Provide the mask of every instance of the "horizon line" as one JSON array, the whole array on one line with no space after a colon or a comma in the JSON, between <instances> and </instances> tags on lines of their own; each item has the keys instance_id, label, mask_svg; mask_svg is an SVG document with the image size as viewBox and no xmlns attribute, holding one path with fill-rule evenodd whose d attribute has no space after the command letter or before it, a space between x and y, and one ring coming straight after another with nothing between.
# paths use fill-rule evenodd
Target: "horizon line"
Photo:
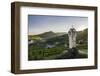
<instances>
[{"instance_id":1,"label":"horizon line","mask_svg":"<svg viewBox=\"0 0 100 76\"><path fill-rule=\"evenodd\" d=\"M51 31L48 31L44 32L36 34L27 34L30 35L37 35L42 34L48 32L59 33L68 33L68 31L66 32L57 32ZM85 28L81 30L75 30L78 31L82 31L86 29L87 29L89 28Z\"/></svg>"}]
</instances>

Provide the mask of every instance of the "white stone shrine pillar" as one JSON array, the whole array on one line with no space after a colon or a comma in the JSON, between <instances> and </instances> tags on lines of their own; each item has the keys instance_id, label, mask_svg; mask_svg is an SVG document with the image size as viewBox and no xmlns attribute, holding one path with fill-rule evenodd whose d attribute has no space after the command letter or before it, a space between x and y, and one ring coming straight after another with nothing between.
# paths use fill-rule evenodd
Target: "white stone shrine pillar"
<instances>
[{"instance_id":1,"label":"white stone shrine pillar","mask_svg":"<svg viewBox=\"0 0 100 76\"><path fill-rule=\"evenodd\" d=\"M68 30L69 42L69 48L77 47L76 46L76 32L75 28L71 27L73 28L70 28L69 32Z\"/></svg>"}]
</instances>

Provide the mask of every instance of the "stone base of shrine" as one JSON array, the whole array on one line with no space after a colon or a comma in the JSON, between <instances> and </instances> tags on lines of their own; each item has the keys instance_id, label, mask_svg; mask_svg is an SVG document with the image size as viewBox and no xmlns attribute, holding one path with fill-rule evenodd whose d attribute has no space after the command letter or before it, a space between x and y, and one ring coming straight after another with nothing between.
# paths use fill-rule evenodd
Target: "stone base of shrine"
<instances>
[{"instance_id":1,"label":"stone base of shrine","mask_svg":"<svg viewBox=\"0 0 100 76\"><path fill-rule=\"evenodd\" d=\"M74 48L69 48L68 50L68 54L70 58L76 58L79 53L77 48L73 47Z\"/></svg>"}]
</instances>

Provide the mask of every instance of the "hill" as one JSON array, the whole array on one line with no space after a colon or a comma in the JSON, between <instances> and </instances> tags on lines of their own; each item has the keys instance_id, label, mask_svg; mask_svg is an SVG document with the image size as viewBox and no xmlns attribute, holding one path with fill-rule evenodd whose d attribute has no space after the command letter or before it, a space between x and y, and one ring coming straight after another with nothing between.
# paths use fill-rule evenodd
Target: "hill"
<instances>
[{"instance_id":1,"label":"hill","mask_svg":"<svg viewBox=\"0 0 100 76\"><path fill-rule=\"evenodd\" d=\"M51 32L53 31L50 31L36 35L31 35L27 36L30 37L28 39L36 40L47 39L45 40L52 38L64 35L66 33L62 32L58 33Z\"/></svg>"},{"instance_id":2,"label":"hill","mask_svg":"<svg viewBox=\"0 0 100 76\"><path fill-rule=\"evenodd\" d=\"M53 59L58 56L60 56L58 55L64 56L60 54L64 53L63 52L68 50L69 46L69 41L68 34L63 32L59 33L55 33L51 31L47 32L40 34L36 35L32 35L30 36L29 34L29 39L34 41L33 42L31 45L30 44L28 49L29 51L28 56L29 60L37 60L46 59L50 59L54 58ZM82 51L80 52L86 52L87 54L88 44L87 46L88 42L87 40L88 38L88 29L85 29L81 31L77 31L77 39L76 41L77 45L77 49L80 50ZM83 58L87 57L86 55L81 57L83 57ZM64 57L66 57L65 55ZM79 56L80 58L80 55Z\"/></svg>"}]
</instances>

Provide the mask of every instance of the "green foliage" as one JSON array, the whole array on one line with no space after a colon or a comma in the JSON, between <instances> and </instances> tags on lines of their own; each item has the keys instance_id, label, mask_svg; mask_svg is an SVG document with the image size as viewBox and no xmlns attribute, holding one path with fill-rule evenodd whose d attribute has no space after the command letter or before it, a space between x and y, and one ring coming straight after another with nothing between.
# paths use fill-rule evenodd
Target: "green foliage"
<instances>
[{"instance_id":1,"label":"green foliage","mask_svg":"<svg viewBox=\"0 0 100 76\"><path fill-rule=\"evenodd\" d=\"M30 35L29 37L28 35L28 39L33 40L41 40L41 37L37 36Z\"/></svg>"},{"instance_id":2,"label":"green foliage","mask_svg":"<svg viewBox=\"0 0 100 76\"><path fill-rule=\"evenodd\" d=\"M28 54L29 58L29 60L36 60L45 59L45 56L47 58L48 57L49 59L49 56L57 55L61 53L65 50L67 49L63 46L56 47L50 48L44 48L36 46L29 46L29 50L28 48L29 52L29 56Z\"/></svg>"},{"instance_id":3,"label":"green foliage","mask_svg":"<svg viewBox=\"0 0 100 76\"><path fill-rule=\"evenodd\" d=\"M31 35L30 34L29 39L34 40L34 43L33 44L28 46L28 59L31 60L39 60L50 59L51 57L52 55L52 57L60 54L64 52L63 51L67 50L68 48L69 39L68 38L68 34L64 34L60 35L57 34L57 36L55 33L51 32L46 32L46 33L38 35L33 35L35 36ZM88 40L87 42L88 36L88 31L87 33L88 29L85 29L85 30L77 32L77 41L76 39L77 43L76 41L77 45L77 49L80 50L86 50L87 52L88 46ZM47 45L54 45L54 47L49 47L51 48L47 47Z\"/></svg>"},{"instance_id":4,"label":"green foliage","mask_svg":"<svg viewBox=\"0 0 100 76\"><path fill-rule=\"evenodd\" d=\"M86 44L81 44L76 47L81 50L86 49L88 49L88 45Z\"/></svg>"},{"instance_id":5,"label":"green foliage","mask_svg":"<svg viewBox=\"0 0 100 76\"><path fill-rule=\"evenodd\" d=\"M85 30L77 32L77 39L76 37L77 41L76 39L77 43L79 43L81 42L83 44L87 44L88 34L88 29L85 29Z\"/></svg>"},{"instance_id":6,"label":"green foliage","mask_svg":"<svg viewBox=\"0 0 100 76\"><path fill-rule=\"evenodd\" d=\"M76 44L77 42L77 47L79 50L83 50L86 49L87 51L88 47L88 40L87 42L88 38L88 29L84 29L86 30L80 31L77 33L77 38L76 42L77 40Z\"/></svg>"}]
</instances>

